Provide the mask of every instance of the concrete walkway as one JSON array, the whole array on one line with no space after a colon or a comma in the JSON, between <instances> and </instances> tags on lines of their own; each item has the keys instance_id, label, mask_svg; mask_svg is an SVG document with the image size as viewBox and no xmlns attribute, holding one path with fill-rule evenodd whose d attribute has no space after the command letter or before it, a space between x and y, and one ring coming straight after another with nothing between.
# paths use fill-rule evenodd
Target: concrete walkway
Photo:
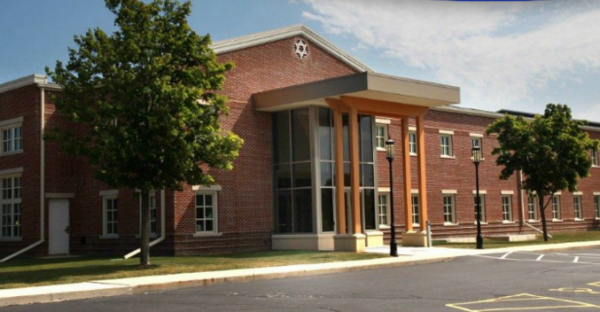
<instances>
[{"instance_id":1,"label":"concrete walkway","mask_svg":"<svg viewBox=\"0 0 600 312\"><path fill-rule=\"evenodd\" d=\"M600 247L600 241L584 242L511 247L485 250L442 248L437 247L429 248L398 248L399 257L395 257L366 260L286 266L248 269L153 276L108 280L100 280L81 283L24 288L0 290L0 306L18 305L115 296L139 294L147 292L237 282L245 282L261 280L347 272L351 271L393 267L445 261L456 257L513 251L560 251L576 249ZM368 248L366 252L381 253L389 254L389 246Z\"/></svg>"}]
</instances>

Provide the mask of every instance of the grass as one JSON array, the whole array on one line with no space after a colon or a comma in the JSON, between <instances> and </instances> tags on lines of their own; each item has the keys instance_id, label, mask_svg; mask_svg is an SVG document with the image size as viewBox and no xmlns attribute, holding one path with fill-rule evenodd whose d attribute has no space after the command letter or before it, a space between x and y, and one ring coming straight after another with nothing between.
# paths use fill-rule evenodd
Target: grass
<instances>
[{"instance_id":1,"label":"grass","mask_svg":"<svg viewBox=\"0 0 600 312\"><path fill-rule=\"evenodd\" d=\"M0 289L25 287L82 282L94 280L125 278L143 276L238 269L304 264L371 259L385 257L387 255L376 254L340 252L284 251L266 251L215 256L151 257L151 267L139 267L139 258L134 258L123 260L111 258L83 257L52 259L14 259L0 265Z\"/></svg>"},{"instance_id":2,"label":"grass","mask_svg":"<svg viewBox=\"0 0 600 312\"><path fill-rule=\"evenodd\" d=\"M542 235L537 235L537 239L533 241L519 242L510 242L486 238L484 236L483 244L484 248L488 249L529 245L553 244L558 243L578 242L589 241L595 241L600 240L600 231L589 231L587 232L552 234L552 238L550 238L548 242L544 242ZM434 241L432 246L436 247L461 248L471 249L475 249L475 243L451 243L440 241Z\"/></svg>"}]
</instances>

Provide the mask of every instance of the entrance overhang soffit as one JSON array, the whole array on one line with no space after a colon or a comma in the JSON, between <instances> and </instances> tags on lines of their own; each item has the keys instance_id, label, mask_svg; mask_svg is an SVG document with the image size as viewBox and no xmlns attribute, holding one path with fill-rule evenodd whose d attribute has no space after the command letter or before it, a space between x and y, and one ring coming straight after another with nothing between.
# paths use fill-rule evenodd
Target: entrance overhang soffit
<instances>
[{"instance_id":1,"label":"entrance overhang soffit","mask_svg":"<svg viewBox=\"0 0 600 312\"><path fill-rule=\"evenodd\" d=\"M352 107L364 114L395 118L403 116L419 117L427 112L429 108L455 104L460 102L460 89L457 87L387 75L366 72L277 89L253 94L253 101L255 109L261 111L276 111L287 110L310 105L329 107L343 111L347 111Z\"/></svg>"}]
</instances>

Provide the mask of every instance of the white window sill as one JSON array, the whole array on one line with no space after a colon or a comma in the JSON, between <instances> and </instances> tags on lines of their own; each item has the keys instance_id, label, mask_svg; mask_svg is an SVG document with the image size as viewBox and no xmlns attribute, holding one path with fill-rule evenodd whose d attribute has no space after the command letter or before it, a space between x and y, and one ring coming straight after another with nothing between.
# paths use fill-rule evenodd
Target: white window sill
<instances>
[{"instance_id":1,"label":"white window sill","mask_svg":"<svg viewBox=\"0 0 600 312\"><path fill-rule=\"evenodd\" d=\"M119 235L117 234L104 234L106 235L102 235L98 238L103 239L118 239L119 237Z\"/></svg>"},{"instance_id":2,"label":"white window sill","mask_svg":"<svg viewBox=\"0 0 600 312\"><path fill-rule=\"evenodd\" d=\"M538 220L531 219L526 221L528 222L526 223L538 223L539 221Z\"/></svg>"},{"instance_id":3,"label":"white window sill","mask_svg":"<svg viewBox=\"0 0 600 312\"><path fill-rule=\"evenodd\" d=\"M502 224L515 224L515 221L504 220L503 219Z\"/></svg>"},{"instance_id":4,"label":"white window sill","mask_svg":"<svg viewBox=\"0 0 600 312\"><path fill-rule=\"evenodd\" d=\"M455 159L455 156L440 155L440 158L445 159Z\"/></svg>"},{"instance_id":5,"label":"white window sill","mask_svg":"<svg viewBox=\"0 0 600 312\"><path fill-rule=\"evenodd\" d=\"M600 218L599 217L595 217L595 220L600 220Z\"/></svg>"},{"instance_id":6,"label":"white window sill","mask_svg":"<svg viewBox=\"0 0 600 312\"><path fill-rule=\"evenodd\" d=\"M580 218L574 218L574 221L578 221L579 222L584 221L584 219Z\"/></svg>"},{"instance_id":7,"label":"white window sill","mask_svg":"<svg viewBox=\"0 0 600 312\"><path fill-rule=\"evenodd\" d=\"M600 166L596 165L592 165L591 168L600 168Z\"/></svg>"},{"instance_id":8,"label":"white window sill","mask_svg":"<svg viewBox=\"0 0 600 312\"><path fill-rule=\"evenodd\" d=\"M0 241L7 242L13 242L22 241L22 237L2 237L1 239L0 237Z\"/></svg>"},{"instance_id":9,"label":"white window sill","mask_svg":"<svg viewBox=\"0 0 600 312\"><path fill-rule=\"evenodd\" d=\"M7 156L16 154L20 154L24 152L23 151L22 149L17 151L4 152L0 153L0 156Z\"/></svg>"},{"instance_id":10,"label":"white window sill","mask_svg":"<svg viewBox=\"0 0 600 312\"><path fill-rule=\"evenodd\" d=\"M456 223L444 222L443 226L459 226L459 223Z\"/></svg>"},{"instance_id":11,"label":"white window sill","mask_svg":"<svg viewBox=\"0 0 600 312\"><path fill-rule=\"evenodd\" d=\"M563 222L563 220L561 219L554 219L553 217L552 222Z\"/></svg>"},{"instance_id":12,"label":"white window sill","mask_svg":"<svg viewBox=\"0 0 600 312\"><path fill-rule=\"evenodd\" d=\"M376 150L379 152L386 152L387 151L386 148L377 147Z\"/></svg>"},{"instance_id":13,"label":"white window sill","mask_svg":"<svg viewBox=\"0 0 600 312\"><path fill-rule=\"evenodd\" d=\"M220 232L198 232L194 234L193 237L216 237L221 236L224 234Z\"/></svg>"},{"instance_id":14,"label":"white window sill","mask_svg":"<svg viewBox=\"0 0 600 312\"><path fill-rule=\"evenodd\" d=\"M379 229L389 229L392 228L388 225L385 225L381 224L379 225Z\"/></svg>"},{"instance_id":15,"label":"white window sill","mask_svg":"<svg viewBox=\"0 0 600 312\"><path fill-rule=\"evenodd\" d=\"M409 155L415 157L419 155L415 153L409 153Z\"/></svg>"},{"instance_id":16,"label":"white window sill","mask_svg":"<svg viewBox=\"0 0 600 312\"><path fill-rule=\"evenodd\" d=\"M413 224L413 228L420 228L420 224Z\"/></svg>"},{"instance_id":17,"label":"white window sill","mask_svg":"<svg viewBox=\"0 0 600 312\"><path fill-rule=\"evenodd\" d=\"M480 221L480 224L483 225L487 225L488 223L489 222ZM477 221L473 221L475 222L472 224L476 225L477 223Z\"/></svg>"}]
</instances>

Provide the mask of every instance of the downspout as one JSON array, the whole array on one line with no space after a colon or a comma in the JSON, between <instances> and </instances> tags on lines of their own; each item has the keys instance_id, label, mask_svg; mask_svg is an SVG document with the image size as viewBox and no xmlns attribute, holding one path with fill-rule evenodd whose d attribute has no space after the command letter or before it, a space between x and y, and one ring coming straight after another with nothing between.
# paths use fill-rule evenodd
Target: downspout
<instances>
[{"instance_id":1,"label":"downspout","mask_svg":"<svg viewBox=\"0 0 600 312\"><path fill-rule=\"evenodd\" d=\"M40 240L25 248L4 258L0 260L0 263L7 261L36 247L44 243L45 239L45 169L45 144L43 136L44 136L45 122L45 89L42 87L40 87L41 92L40 99Z\"/></svg>"},{"instance_id":2,"label":"downspout","mask_svg":"<svg viewBox=\"0 0 600 312\"><path fill-rule=\"evenodd\" d=\"M160 194L161 194L161 233L160 237L153 241L149 243L149 247L152 247L165 239L166 235L165 230L166 225L165 216L165 190L163 189ZM124 259L128 259L140 253L140 248L137 249L129 253L124 256Z\"/></svg>"}]
</instances>

